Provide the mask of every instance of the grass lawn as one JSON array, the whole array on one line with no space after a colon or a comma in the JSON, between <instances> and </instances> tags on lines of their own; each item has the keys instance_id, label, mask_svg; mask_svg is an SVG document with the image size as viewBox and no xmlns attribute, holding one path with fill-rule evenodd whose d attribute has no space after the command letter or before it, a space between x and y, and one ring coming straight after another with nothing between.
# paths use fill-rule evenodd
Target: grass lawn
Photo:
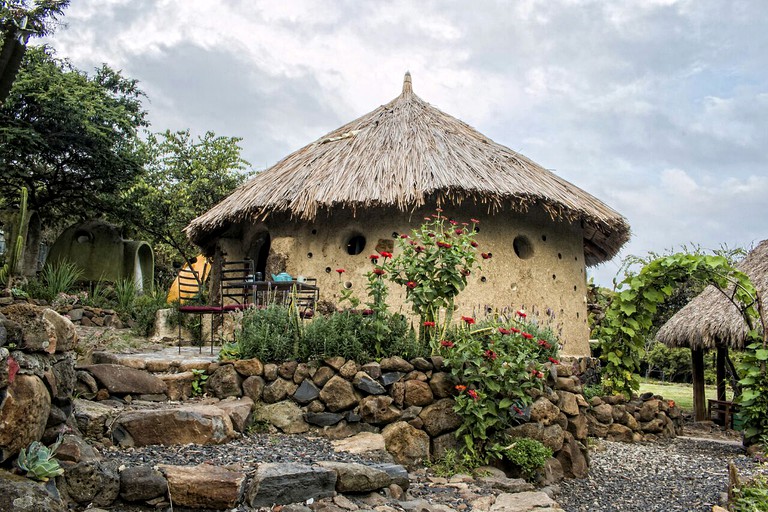
<instances>
[{"instance_id":1,"label":"grass lawn","mask_svg":"<svg viewBox=\"0 0 768 512\"><path fill-rule=\"evenodd\" d=\"M673 400L682 409L686 411L693 411L693 389L691 384L671 383L666 383L658 381L650 381L642 380L640 386L639 394L647 392L651 392L657 395L661 395L664 399ZM705 389L707 399L716 399L716 387L707 385ZM728 387L725 394L729 400L732 399L732 390Z\"/></svg>"}]
</instances>

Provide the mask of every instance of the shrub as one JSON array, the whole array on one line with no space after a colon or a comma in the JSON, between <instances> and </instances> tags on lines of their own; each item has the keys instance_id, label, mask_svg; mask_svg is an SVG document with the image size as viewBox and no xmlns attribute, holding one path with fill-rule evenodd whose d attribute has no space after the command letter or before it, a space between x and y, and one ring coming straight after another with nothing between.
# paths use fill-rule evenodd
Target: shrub
<instances>
[{"instance_id":1,"label":"shrub","mask_svg":"<svg viewBox=\"0 0 768 512\"><path fill-rule=\"evenodd\" d=\"M758 475L750 481L743 484L739 487L733 489L734 496L731 508L734 512L746 512L763 511L768 510L768 477L765 475Z\"/></svg>"},{"instance_id":2,"label":"shrub","mask_svg":"<svg viewBox=\"0 0 768 512\"><path fill-rule=\"evenodd\" d=\"M27 291L30 296L52 302L60 293L68 294L82 275L82 270L75 266L73 263L64 261L55 265L47 264L41 272L39 281L35 282L30 282L27 287Z\"/></svg>"},{"instance_id":3,"label":"shrub","mask_svg":"<svg viewBox=\"0 0 768 512\"><path fill-rule=\"evenodd\" d=\"M163 293L157 290L153 290L152 292L137 296L134 300L131 315L134 321L133 329L134 333L140 336L146 337L152 334L154 329L156 316L158 310L168 308L169 306Z\"/></svg>"},{"instance_id":4,"label":"shrub","mask_svg":"<svg viewBox=\"0 0 768 512\"><path fill-rule=\"evenodd\" d=\"M475 322L473 318L463 317L464 326L454 329L440 344L444 362L458 383L455 409L465 420L456 432L463 444L463 448L471 456L486 462L500 456L499 448L505 441L504 431L509 427L524 420L526 407L531 403L530 390L543 388L548 371L545 364L558 362L556 358L558 346L554 341L548 341L553 335L537 324L527 320L524 312L520 311L515 319L503 321L486 321L474 328Z\"/></svg>"},{"instance_id":5,"label":"shrub","mask_svg":"<svg viewBox=\"0 0 768 512\"><path fill-rule=\"evenodd\" d=\"M241 356L246 359L256 357L264 361L281 361L298 357L298 344L301 334L301 321L295 308L290 308L276 304L272 304L263 309L251 308L243 312L242 327L234 336L240 349Z\"/></svg>"},{"instance_id":6,"label":"shrub","mask_svg":"<svg viewBox=\"0 0 768 512\"><path fill-rule=\"evenodd\" d=\"M538 470L542 468L553 455L552 450L537 440L526 438L521 438L515 440L510 444L501 450L503 457L519 470L522 476L527 480L533 480Z\"/></svg>"}]
</instances>

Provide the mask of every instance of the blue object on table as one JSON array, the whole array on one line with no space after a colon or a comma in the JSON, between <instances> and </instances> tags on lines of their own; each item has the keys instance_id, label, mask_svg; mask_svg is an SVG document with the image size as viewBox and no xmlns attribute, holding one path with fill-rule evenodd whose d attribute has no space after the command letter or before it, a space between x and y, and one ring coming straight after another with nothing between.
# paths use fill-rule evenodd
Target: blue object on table
<instances>
[{"instance_id":1,"label":"blue object on table","mask_svg":"<svg viewBox=\"0 0 768 512\"><path fill-rule=\"evenodd\" d=\"M292 276L285 272L283 272L277 275L273 274L272 275L272 280L278 282L292 281L293 280Z\"/></svg>"}]
</instances>

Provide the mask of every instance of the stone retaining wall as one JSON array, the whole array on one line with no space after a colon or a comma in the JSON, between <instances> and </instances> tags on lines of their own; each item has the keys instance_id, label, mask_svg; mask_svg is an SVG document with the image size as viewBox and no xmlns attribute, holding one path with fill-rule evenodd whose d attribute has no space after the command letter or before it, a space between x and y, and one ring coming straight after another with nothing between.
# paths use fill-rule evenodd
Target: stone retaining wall
<instances>
[{"instance_id":1,"label":"stone retaining wall","mask_svg":"<svg viewBox=\"0 0 768 512\"><path fill-rule=\"evenodd\" d=\"M73 350L77 342L77 334L72 323L51 309L26 303L18 303L0 308L0 463L9 460L33 441L54 442L59 434L67 430L67 421L71 420L73 394L75 382L75 354Z\"/></svg>"}]
</instances>

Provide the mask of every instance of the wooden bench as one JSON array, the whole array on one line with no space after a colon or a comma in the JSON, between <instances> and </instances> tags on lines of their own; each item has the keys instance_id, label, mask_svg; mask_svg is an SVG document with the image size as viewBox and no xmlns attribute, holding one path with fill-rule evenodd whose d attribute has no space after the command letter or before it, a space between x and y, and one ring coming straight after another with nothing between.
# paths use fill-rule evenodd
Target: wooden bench
<instances>
[{"instance_id":1,"label":"wooden bench","mask_svg":"<svg viewBox=\"0 0 768 512\"><path fill-rule=\"evenodd\" d=\"M739 406L731 401L709 399L707 409L708 413L707 415L710 420L727 428L733 429L734 414L739 411Z\"/></svg>"}]
</instances>

